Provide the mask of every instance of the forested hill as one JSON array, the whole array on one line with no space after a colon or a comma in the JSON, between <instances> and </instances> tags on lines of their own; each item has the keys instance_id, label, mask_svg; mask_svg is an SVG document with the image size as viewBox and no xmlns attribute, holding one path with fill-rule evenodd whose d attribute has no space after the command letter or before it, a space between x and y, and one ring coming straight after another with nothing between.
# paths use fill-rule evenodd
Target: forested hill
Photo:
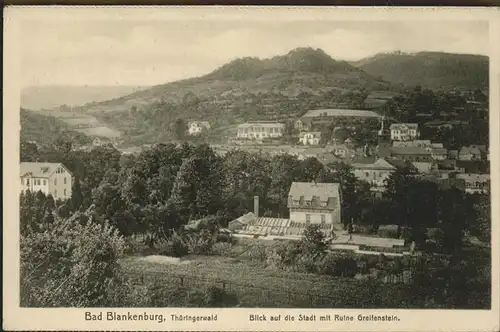
<instances>
[{"instance_id":1,"label":"forested hill","mask_svg":"<svg viewBox=\"0 0 500 332\"><path fill-rule=\"evenodd\" d=\"M66 124L60 120L52 116L42 115L32 111L24 109L20 109L20 118L21 128L20 137L21 141L34 141L43 146L49 146L59 138L62 137L70 138L72 143L79 143L81 144L90 142L90 138L83 134L73 130L70 130Z\"/></svg>"},{"instance_id":2,"label":"forested hill","mask_svg":"<svg viewBox=\"0 0 500 332\"><path fill-rule=\"evenodd\" d=\"M447 90L456 88L465 90L484 89L488 87L489 75L489 57L480 55L458 54L435 52L422 52L411 54L399 52L383 53L352 63L351 64L365 71L371 75L388 81L396 84L401 83L410 86L420 85L426 88Z\"/></svg>"},{"instance_id":3,"label":"forested hill","mask_svg":"<svg viewBox=\"0 0 500 332\"><path fill-rule=\"evenodd\" d=\"M237 103L242 96L248 97L271 94L278 94L291 98L297 97L302 93L319 94L325 91L332 90L344 91L356 89L379 89L386 90L389 84L377 79L344 61L337 61L332 58L321 49L303 48L297 48L284 55L267 59L251 58L240 58L226 64L204 76L160 85L119 98L84 108L88 111L104 111L129 110L134 106L139 107L152 102L161 100L166 102L177 103L198 99L216 102L223 105L225 100L232 104Z\"/></svg>"}]
</instances>

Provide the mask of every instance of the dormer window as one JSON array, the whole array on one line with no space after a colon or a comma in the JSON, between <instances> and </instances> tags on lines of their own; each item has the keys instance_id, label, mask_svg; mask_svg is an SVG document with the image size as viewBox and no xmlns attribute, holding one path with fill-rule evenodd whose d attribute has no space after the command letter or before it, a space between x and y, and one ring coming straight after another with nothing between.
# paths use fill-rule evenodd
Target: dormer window
<instances>
[{"instance_id":1,"label":"dormer window","mask_svg":"<svg viewBox=\"0 0 500 332\"><path fill-rule=\"evenodd\" d=\"M311 206L311 201L307 201L305 202L306 206Z\"/></svg>"}]
</instances>

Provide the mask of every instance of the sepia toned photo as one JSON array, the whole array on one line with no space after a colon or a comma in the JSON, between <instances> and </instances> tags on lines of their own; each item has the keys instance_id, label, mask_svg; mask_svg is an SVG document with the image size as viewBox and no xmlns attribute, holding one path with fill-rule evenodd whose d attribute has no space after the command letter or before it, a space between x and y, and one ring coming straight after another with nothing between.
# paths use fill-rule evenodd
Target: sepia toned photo
<instances>
[{"instance_id":1,"label":"sepia toned photo","mask_svg":"<svg viewBox=\"0 0 500 332\"><path fill-rule=\"evenodd\" d=\"M80 308L79 323L96 324L105 321L117 324L195 322L215 324L223 318L219 308L250 309L244 323L278 321L306 323L362 323L399 324L401 316L383 310L410 309L488 311L494 309L492 269L492 159L497 145L491 144L490 120L499 109L492 106L490 70L492 63L491 23L486 19L396 19L372 20L365 16L303 16L292 10L288 20L273 20L271 15L252 20L245 10L213 9L204 17L201 10L182 8L183 19L169 15L169 8L162 8L152 17L111 15L58 15L55 7L50 18L32 14L17 20L17 107L19 126L15 160L20 171L8 173L19 187L8 195L18 195L17 220L9 219L18 232L15 240L18 252L18 302L13 304L21 309ZM132 313L112 308L153 308ZM281 316L266 313L280 308ZM177 314L164 308L182 308ZM301 325L301 329L314 330L314 326ZM316 313L311 309L331 309ZM195 308L209 311L190 312Z\"/></svg>"}]
</instances>

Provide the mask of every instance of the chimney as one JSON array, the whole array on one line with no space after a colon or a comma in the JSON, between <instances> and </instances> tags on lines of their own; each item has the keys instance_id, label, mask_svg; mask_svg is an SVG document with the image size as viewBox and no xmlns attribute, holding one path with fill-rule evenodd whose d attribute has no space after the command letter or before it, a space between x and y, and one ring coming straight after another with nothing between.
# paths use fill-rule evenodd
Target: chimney
<instances>
[{"instance_id":1,"label":"chimney","mask_svg":"<svg viewBox=\"0 0 500 332\"><path fill-rule=\"evenodd\" d=\"M254 196L254 214L257 219L259 216L259 196Z\"/></svg>"}]
</instances>

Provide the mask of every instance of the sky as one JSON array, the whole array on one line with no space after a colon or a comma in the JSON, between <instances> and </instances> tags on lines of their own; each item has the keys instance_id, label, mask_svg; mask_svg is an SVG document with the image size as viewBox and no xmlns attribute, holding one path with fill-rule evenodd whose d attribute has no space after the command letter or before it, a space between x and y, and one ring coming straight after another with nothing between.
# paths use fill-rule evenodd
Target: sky
<instances>
[{"instance_id":1,"label":"sky","mask_svg":"<svg viewBox=\"0 0 500 332\"><path fill-rule=\"evenodd\" d=\"M263 58L284 54L297 47L307 47L320 48L334 58L344 60L358 60L378 53L398 50L406 52L438 51L487 55L489 46L488 23L483 21L385 21L293 20L284 21L262 20L227 20L215 19L193 20L124 20L116 18L110 19L62 20L25 20L20 29L20 72L23 87L42 85L123 85L142 86L160 84L206 74L226 63L239 57L249 56Z\"/></svg>"}]
</instances>

